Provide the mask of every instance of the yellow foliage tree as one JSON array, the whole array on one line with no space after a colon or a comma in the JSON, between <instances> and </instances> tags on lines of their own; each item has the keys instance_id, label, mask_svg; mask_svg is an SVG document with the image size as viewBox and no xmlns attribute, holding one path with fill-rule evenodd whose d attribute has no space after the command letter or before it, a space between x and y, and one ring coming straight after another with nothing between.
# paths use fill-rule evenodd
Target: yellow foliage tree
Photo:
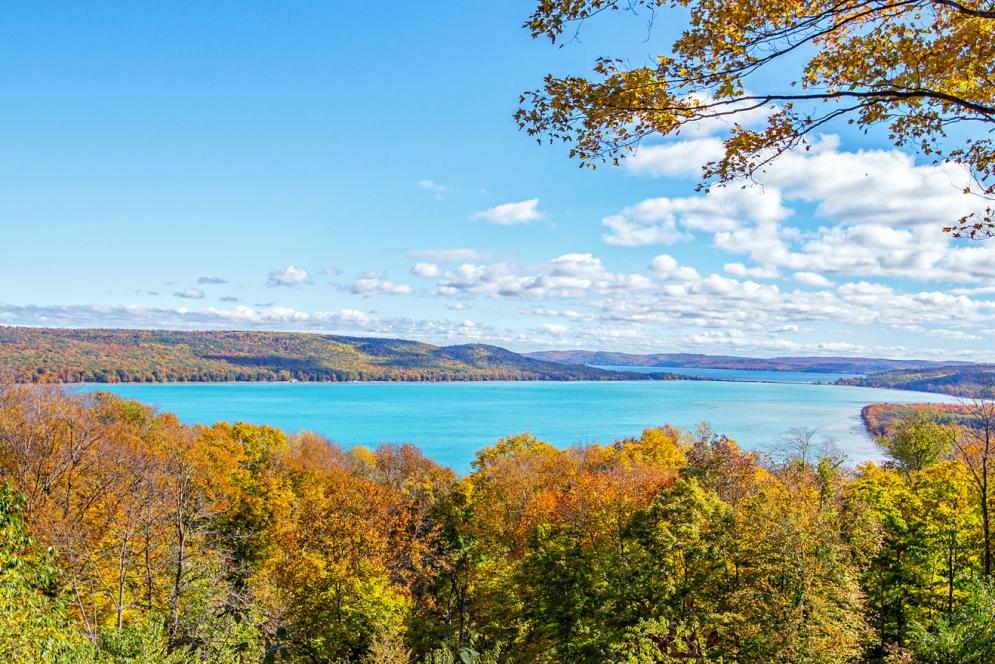
<instances>
[{"instance_id":1,"label":"yellow foliage tree","mask_svg":"<svg viewBox=\"0 0 995 664\"><path fill-rule=\"evenodd\" d=\"M665 55L660 55L653 65L629 67L620 58L600 57L591 77L547 75L542 89L524 94L516 119L528 134L571 143L570 154L589 166L617 159L648 135L673 135L703 122L725 121L733 125L723 157L707 165L703 176L725 182L754 176L784 152L804 145L806 137L834 120L843 119L863 129L885 124L895 145L913 147L928 156L962 163L975 177L964 193L987 198L987 208L950 223L948 230L959 236L981 237L995 235L995 144L989 136L995 122L995 6L990 0L541 0L526 25L534 37L547 37L555 43L597 15L643 8L652 16L682 21L686 12L688 24ZM766 112L768 125L759 131L747 128L740 118ZM965 125L956 137L947 137L951 126Z\"/></svg>"}]
</instances>

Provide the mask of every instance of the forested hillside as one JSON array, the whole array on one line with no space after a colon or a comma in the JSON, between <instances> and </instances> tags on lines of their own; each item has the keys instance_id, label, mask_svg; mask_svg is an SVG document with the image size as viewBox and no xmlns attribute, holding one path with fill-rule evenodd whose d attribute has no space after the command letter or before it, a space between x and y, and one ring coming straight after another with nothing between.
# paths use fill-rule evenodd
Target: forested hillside
<instances>
[{"instance_id":1,"label":"forested hillside","mask_svg":"<svg viewBox=\"0 0 995 664\"><path fill-rule=\"evenodd\" d=\"M841 384L942 393L969 398L981 395L990 398L995 384L995 365L944 365L939 367L898 370L872 373L864 377L839 380Z\"/></svg>"},{"instance_id":2,"label":"forested hillside","mask_svg":"<svg viewBox=\"0 0 995 664\"><path fill-rule=\"evenodd\" d=\"M414 341L281 332L132 330L114 329L68 329L0 327L0 368L19 382L63 382L275 381L286 380L315 381L351 381L568 380L670 379L678 376L605 371L582 365L566 365L533 359L492 345L470 344L441 347Z\"/></svg>"},{"instance_id":3,"label":"forested hillside","mask_svg":"<svg viewBox=\"0 0 995 664\"><path fill-rule=\"evenodd\" d=\"M735 442L704 428L692 434L665 427L646 430L637 438L560 450L523 433L478 451L471 474L460 478L408 446L343 449L317 436L246 424L185 427L172 415L109 395L86 396L43 386L0 386L0 656L4 661L96 663L290 662L592 664L612 663L995 662L995 619L988 520L991 449L975 428L962 430L921 418L901 422L881 442L891 459L850 470L839 456L801 432L787 452L773 459L744 451ZM971 415L994 422L990 411Z\"/></svg>"}]
</instances>

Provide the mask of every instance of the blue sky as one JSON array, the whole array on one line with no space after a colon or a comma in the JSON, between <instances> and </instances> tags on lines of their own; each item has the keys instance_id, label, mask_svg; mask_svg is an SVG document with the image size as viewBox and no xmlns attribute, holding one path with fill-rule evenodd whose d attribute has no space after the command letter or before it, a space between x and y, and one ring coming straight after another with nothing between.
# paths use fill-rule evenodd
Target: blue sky
<instances>
[{"instance_id":1,"label":"blue sky","mask_svg":"<svg viewBox=\"0 0 995 664\"><path fill-rule=\"evenodd\" d=\"M663 50L677 27L658 20L647 40L645 17L623 16L587 25L580 41L561 49L531 39L521 27L532 3L107 3L24 3L6 8L0 31L0 127L0 215L5 249L0 271L0 323L38 325L276 329L399 336L441 343L487 341L522 350L565 347L751 354L860 354L987 359L993 245L952 242L938 230L969 202L956 192L963 173L895 152L882 139L832 127L811 153L775 168L761 188L695 193L697 166L713 153L725 127L707 127L678 141L652 141L622 168L579 170L560 146L542 146L518 131L512 118L521 91L538 86L544 73L585 73L599 54L619 54L638 62Z\"/></svg>"}]
</instances>

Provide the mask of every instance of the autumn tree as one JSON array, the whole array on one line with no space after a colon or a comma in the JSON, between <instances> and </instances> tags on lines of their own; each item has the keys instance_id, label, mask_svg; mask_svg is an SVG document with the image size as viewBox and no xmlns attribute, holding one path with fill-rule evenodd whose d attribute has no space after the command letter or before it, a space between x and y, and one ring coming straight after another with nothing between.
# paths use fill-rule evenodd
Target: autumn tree
<instances>
[{"instance_id":1,"label":"autumn tree","mask_svg":"<svg viewBox=\"0 0 995 664\"><path fill-rule=\"evenodd\" d=\"M397 494L390 488L355 473L355 460L325 440L309 434L290 440L283 462L290 492L282 498L286 508L273 524L274 544L261 566L258 580L266 583L269 595L263 599L266 611L277 623L287 625L295 654L316 661L358 661L380 638L403 639L412 599L401 577L393 574L394 553L402 546L398 538L407 515Z\"/></svg>"},{"instance_id":2,"label":"autumn tree","mask_svg":"<svg viewBox=\"0 0 995 664\"><path fill-rule=\"evenodd\" d=\"M741 648L751 653L754 662L841 662L854 660L862 650L869 631L864 612L864 597L858 579L859 568L846 537L848 526L840 499L843 476L826 471L826 463L814 465L788 463L767 474L737 512L738 554L738 598Z\"/></svg>"},{"instance_id":3,"label":"autumn tree","mask_svg":"<svg viewBox=\"0 0 995 664\"><path fill-rule=\"evenodd\" d=\"M542 0L524 26L535 36L560 44L576 35L583 22L612 13L642 10L652 23L686 21L686 26L667 51L649 65L631 66L618 57L599 57L590 76L547 76L541 89L524 94L516 117L521 128L543 140L569 142L571 155L587 166L617 161L646 136L673 136L702 125L723 122L732 127L722 157L704 167L703 178L721 183L753 178L784 153L804 146L808 137L838 119L868 130L882 124L895 146L907 146L935 159L959 162L974 176L964 193L982 198L977 212L947 223L956 236L985 237L995 232L995 145L989 134L995 126L995 5L989 0L818 0L804 3L791 0ZM759 115L766 116L766 126L756 130L748 126Z\"/></svg>"},{"instance_id":4,"label":"autumn tree","mask_svg":"<svg viewBox=\"0 0 995 664\"><path fill-rule=\"evenodd\" d=\"M710 641L715 638L717 626L724 626L722 598L733 569L731 554L733 520L730 508L710 492L704 491L693 482L678 480L671 486L662 488L650 504L632 514L620 534L590 533L567 524L539 529L534 536L533 551L524 562L521 572L525 596L524 613L531 625L530 640L538 642L546 656L557 662L592 662L617 661L617 654L630 644L629 634L653 620L657 625L690 627L685 635L694 640ZM681 644L675 643L665 651L681 654Z\"/></svg>"},{"instance_id":5,"label":"autumn tree","mask_svg":"<svg viewBox=\"0 0 995 664\"><path fill-rule=\"evenodd\" d=\"M924 410L917 410L897 422L892 428L892 432L876 437L877 443L906 475L925 469L952 452L953 442L958 434L953 426L940 424L934 416Z\"/></svg>"},{"instance_id":6,"label":"autumn tree","mask_svg":"<svg viewBox=\"0 0 995 664\"><path fill-rule=\"evenodd\" d=\"M931 625L941 617L950 619L968 595L979 571L980 553L977 545L981 532L979 516L975 506L971 483L956 461L943 461L910 473L869 463L863 465L845 490L848 512L871 527L863 538L850 533L852 545L867 562L861 573L861 581L866 597L868 622L876 635L875 653L880 657L891 647L905 642L913 625Z\"/></svg>"},{"instance_id":7,"label":"autumn tree","mask_svg":"<svg viewBox=\"0 0 995 664\"><path fill-rule=\"evenodd\" d=\"M975 583L966 602L955 614L938 620L931 626L913 624L907 648L897 649L892 662L914 662L926 664L953 662L960 664L980 664L995 661L995 595L992 588L982 583Z\"/></svg>"},{"instance_id":8,"label":"autumn tree","mask_svg":"<svg viewBox=\"0 0 995 664\"><path fill-rule=\"evenodd\" d=\"M53 661L66 656L82 639L72 628L64 610L68 599L59 589L60 570L56 567L53 552L37 547L23 519L24 497L8 486L0 486L0 585L0 659L15 664L27 664L40 661Z\"/></svg>"},{"instance_id":9,"label":"autumn tree","mask_svg":"<svg viewBox=\"0 0 995 664\"><path fill-rule=\"evenodd\" d=\"M992 572L991 510L992 504L993 479L992 474L995 469L995 393L989 385L978 389L973 399L963 404L967 411L967 420L954 441L954 447L975 486L977 503L981 517L983 532L983 569L985 577L990 577Z\"/></svg>"}]
</instances>

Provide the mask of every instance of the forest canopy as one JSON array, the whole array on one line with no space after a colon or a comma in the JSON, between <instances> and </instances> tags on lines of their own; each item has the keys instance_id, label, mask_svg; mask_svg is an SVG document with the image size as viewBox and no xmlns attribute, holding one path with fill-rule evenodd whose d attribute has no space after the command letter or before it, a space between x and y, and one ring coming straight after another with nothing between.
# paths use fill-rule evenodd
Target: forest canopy
<instances>
[{"instance_id":1,"label":"forest canopy","mask_svg":"<svg viewBox=\"0 0 995 664\"><path fill-rule=\"evenodd\" d=\"M447 662L982 662L995 658L995 603L987 564L989 495L975 479L993 450L977 425L969 432L919 421L900 426L906 441L937 452L910 466L901 445L887 461L850 468L838 454L802 430L776 457L750 452L704 426L691 433L665 426L645 429L638 437L560 450L528 434L510 435L477 452L471 473L459 477L406 444L344 449L319 436L242 423L188 426L166 413L110 395L70 393L57 388L14 385L0 388L0 657L10 662Z\"/></svg>"}]
</instances>

